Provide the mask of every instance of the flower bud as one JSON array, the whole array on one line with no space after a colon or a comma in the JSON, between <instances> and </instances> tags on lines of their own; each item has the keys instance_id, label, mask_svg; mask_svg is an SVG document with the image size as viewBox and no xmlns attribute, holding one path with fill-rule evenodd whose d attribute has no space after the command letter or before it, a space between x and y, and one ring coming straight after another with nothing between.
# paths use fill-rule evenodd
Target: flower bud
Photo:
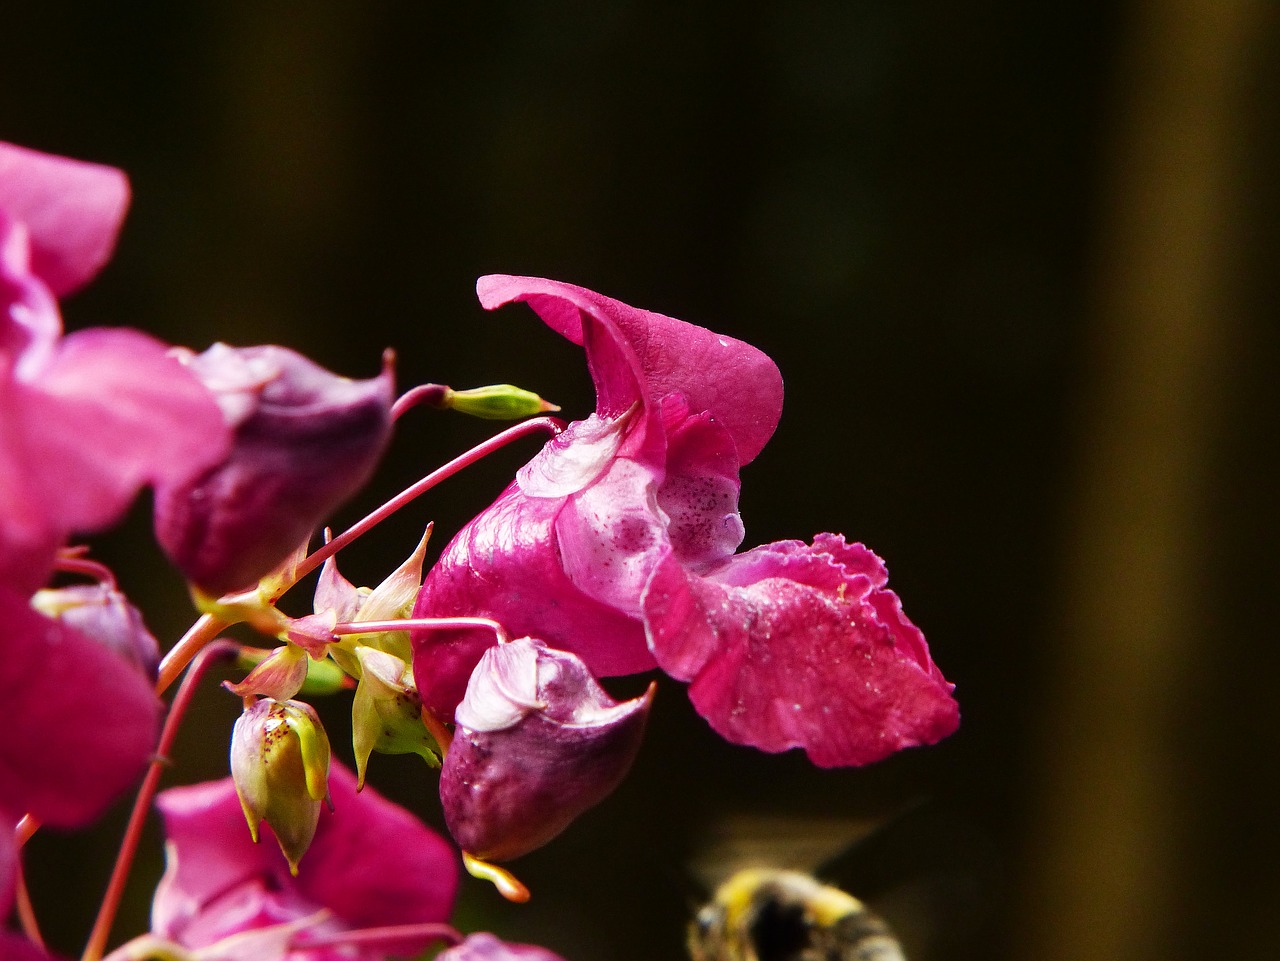
<instances>
[{"instance_id":1,"label":"flower bud","mask_svg":"<svg viewBox=\"0 0 1280 961\"><path fill-rule=\"evenodd\" d=\"M637 699L621 703L613 701L574 654L550 649L540 640L523 638L488 649L476 667L455 716L458 726L442 767L440 790L446 823L463 850L486 861L508 860L535 849L557 835L579 815L606 797L624 777L638 750L654 687Z\"/></svg>"},{"instance_id":2,"label":"flower bud","mask_svg":"<svg viewBox=\"0 0 1280 961\"><path fill-rule=\"evenodd\" d=\"M253 840L258 842L260 821L267 820L294 874L316 831L322 801L326 800L330 753L329 742L317 714L310 705L293 700L281 702L263 698L246 709L234 726L231 748L231 773Z\"/></svg>"},{"instance_id":3,"label":"flower bud","mask_svg":"<svg viewBox=\"0 0 1280 961\"><path fill-rule=\"evenodd\" d=\"M156 490L156 535L171 559L199 589L214 596L251 586L287 558L329 513L365 484L390 438L393 385L389 368L376 378L358 381L337 376L295 352L272 345L237 349L218 343L204 353L186 359L189 368L215 396L234 435L231 453L213 468Z\"/></svg>"},{"instance_id":4,"label":"flower bud","mask_svg":"<svg viewBox=\"0 0 1280 961\"><path fill-rule=\"evenodd\" d=\"M100 583L39 590L32 598L31 605L38 611L97 641L136 667L149 679L154 679L160 655L157 641L144 624L140 613L119 590Z\"/></svg>"},{"instance_id":5,"label":"flower bud","mask_svg":"<svg viewBox=\"0 0 1280 961\"><path fill-rule=\"evenodd\" d=\"M354 650L361 667L361 675L352 706L353 742L359 790L363 788L368 760L372 751L388 754L417 753L433 767L440 766L439 746L424 726L421 715L421 700L414 684L412 668L397 656L366 646L359 646Z\"/></svg>"},{"instance_id":6,"label":"flower bud","mask_svg":"<svg viewBox=\"0 0 1280 961\"><path fill-rule=\"evenodd\" d=\"M510 384L501 384L459 391L447 389L443 402L443 406L477 418L493 420L512 420L560 410L559 406L546 401L536 394Z\"/></svg>"}]
</instances>

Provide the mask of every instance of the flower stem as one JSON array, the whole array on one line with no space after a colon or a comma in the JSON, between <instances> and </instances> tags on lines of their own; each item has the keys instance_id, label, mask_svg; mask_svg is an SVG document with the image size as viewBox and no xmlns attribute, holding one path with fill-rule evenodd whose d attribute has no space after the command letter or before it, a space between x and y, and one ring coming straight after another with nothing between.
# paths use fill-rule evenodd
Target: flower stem
<instances>
[{"instance_id":1,"label":"flower stem","mask_svg":"<svg viewBox=\"0 0 1280 961\"><path fill-rule=\"evenodd\" d=\"M168 711L156 750L137 794L108 885L81 961L99 961L102 957L128 878L149 810L161 776L169 762L168 754L172 748L182 720L202 676L212 661L234 655L238 646L228 640L205 644L194 657Z\"/></svg>"},{"instance_id":2,"label":"flower stem","mask_svg":"<svg viewBox=\"0 0 1280 961\"><path fill-rule=\"evenodd\" d=\"M426 405L436 409L444 409L447 398L452 389L444 385L434 384L423 384L412 388L398 398L394 403L391 410L391 417L393 421L398 419L409 410L416 406Z\"/></svg>"},{"instance_id":3,"label":"flower stem","mask_svg":"<svg viewBox=\"0 0 1280 961\"><path fill-rule=\"evenodd\" d=\"M502 624L489 618L479 617L449 617L447 618L409 618L380 621L356 621L336 624L331 630L334 635L360 634L410 630L457 629L478 628L492 630L498 643L504 644L509 642L509 635Z\"/></svg>"},{"instance_id":4,"label":"flower stem","mask_svg":"<svg viewBox=\"0 0 1280 961\"><path fill-rule=\"evenodd\" d=\"M200 617L180 640L166 653L159 666L155 690L158 695L163 693L181 674L194 657L223 630L230 625L227 621L206 613Z\"/></svg>"},{"instance_id":5,"label":"flower stem","mask_svg":"<svg viewBox=\"0 0 1280 961\"><path fill-rule=\"evenodd\" d=\"M527 435L542 432L555 436L564 429L564 422L555 417L537 417L520 423L501 432L444 465L406 489L311 554L297 566L294 581L301 579L333 555L395 512L443 481L505 446Z\"/></svg>"}]
</instances>

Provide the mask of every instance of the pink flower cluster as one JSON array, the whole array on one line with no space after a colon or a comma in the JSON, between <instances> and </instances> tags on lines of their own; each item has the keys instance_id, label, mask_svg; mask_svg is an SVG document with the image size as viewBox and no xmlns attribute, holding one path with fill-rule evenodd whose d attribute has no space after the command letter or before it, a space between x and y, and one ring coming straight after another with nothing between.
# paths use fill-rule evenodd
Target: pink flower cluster
<instances>
[{"instance_id":1,"label":"pink flower cluster","mask_svg":"<svg viewBox=\"0 0 1280 961\"><path fill-rule=\"evenodd\" d=\"M458 878L456 850L411 814L363 786L370 753L417 753L440 771L444 819L474 873L543 845L618 785L638 752L655 691L619 704L599 679L657 669L685 683L696 710L727 740L772 752L801 747L818 766L861 765L946 736L958 726L958 706L873 552L834 533L739 550L746 531L738 511L741 469L762 451L781 417L782 379L772 360L747 343L563 283L528 277L484 276L477 287L484 308L525 301L550 328L583 347L598 399L593 414L567 425L543 421L555 434L488 508L460 529L423 577L425 542L376 589L356 588L338 574L328 546L312 616L287 618L274 601L321 558L302 559L315 528L368 480L410 398L486 417L525 416L552 406L509 385L460 392L430 384L396 401L390 367L366 381L338 377L286 348L213 346L199 355L127 329L63 333L58 301L92 279L111 254L129 198L122 172L0 144L0 679L18 723L0 743L0 916L14 904L22 860L14 826L85 826L137 781L157 750L168 673L138 611L73 540L111 527L144 486L154 489L156 537L216 629L244 620L270 638L271 647L240 650L256 667L230 690L246 703L231 742L231 779L167 790L157 800L168 840L168 868L155 894L151 928L136 951L220 961L369 961L414 955L443 940L442 961L559 961L544 949L448 928ZM353 688L355 776L335 761L318 714L303 698ZM25 936L0 931L0 957L45 959L29 917Z\"/></svg>"}]
</instances>

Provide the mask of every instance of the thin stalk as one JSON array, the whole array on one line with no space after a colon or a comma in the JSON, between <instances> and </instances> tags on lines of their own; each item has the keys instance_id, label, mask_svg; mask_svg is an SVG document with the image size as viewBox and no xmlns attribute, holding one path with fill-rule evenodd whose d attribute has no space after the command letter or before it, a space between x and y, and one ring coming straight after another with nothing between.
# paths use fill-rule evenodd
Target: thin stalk
<instances>
[{"instance_id":1,"label":"thin stalk","mask_svg":"<svg viewBox=\"0 0 1280 961\"><path fill-rule=\"evenodd\" d=\"M215 660L235 653L238 646L228 640L205 645L193 658L167 714L154 757L150 764L137 794L108 885L81 961L100 961L125 888L149 810L161 777L170 762L168 756L173 746L184 715L207 667Z\"/></svg>"},{"instance_id":2,"label":"thin stalk","mask_svg":"<svg viewBox=\"0 0 1280 961\"><path fill-rule=\"evenodd\" d=\"M196 655L211 641L229 626L228 622L209 614L200 617L180 640L166 653L159 666L155 691L158 695L163 693L179 676Z\"/></svg>"},{"instance_id":3,"label":"thin stalk","mask_svg":"<svg viewBox=\"0 0 1280 961\"><path fill-rule=\"evenodd\" d=\"M311 572L331 556L388 517L443 481L505 446L527 435L543 431L557 436L564 428L564 422L554 417L538 417L520 423L509 428L447 463L409 487L339 535L313 552L297 566L294 582Z\"/></svg>"},{"instance_id":4,"label":"thin stalk","mask_svg":"<svg viewBox=\"0 0 1280 961\"><path fill-rule=\"evenodd\" d=\"M503 625L492 619L481 617L450 617L446 618L409 618L380 621L360 621L339 623L330 630L335 635L360 634L412 630L435 630L476 628L492 630L498 643L504 644L509 642L509 636Z\"/></svg>"},{"instance_id":5,"label":"thin stalk","mask_svg":"<svg viewBox=\"0 0 1280 961\"><path fill-rule=\"evenodd\" d=\"M20 861L16 866L14 882L14 897L16 910L22 930L30 941L43 950L46 946L43 940L25 880L25 876Z\"/></svg>"}]
</instances>

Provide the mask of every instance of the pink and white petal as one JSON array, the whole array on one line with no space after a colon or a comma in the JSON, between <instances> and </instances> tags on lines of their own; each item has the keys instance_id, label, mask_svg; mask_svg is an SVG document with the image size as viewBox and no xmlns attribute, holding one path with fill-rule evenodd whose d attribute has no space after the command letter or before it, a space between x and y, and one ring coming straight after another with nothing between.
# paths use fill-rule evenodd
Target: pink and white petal
<instances>
[{"instance_id":1,"label":"pink and white petal","mask_svg":"<svg viewBox=\"0 0 1280 961\"><path fill-rule=\"evenodd\" d=\"M613 460L603 478L569 499L557 517L554 530L561 565L569 580L586 595L624 614L639 618L641 595L655 564L669 549L664 524L655 500L661 473L624 457Z\"/></svg>"},{"instance_id":2,"label":"pink and white petal","mask_svg":"<svg viewBox=\"0 0 1280 961\"><path fill-rule=\"evenodd\" d=\"M126 175L117 168L56 156L6 143L0 143L0 209L29 228L32 246L32 269L60 297L87 283L109 259L129 203L130 191Z\"/></svg>"},{"instance_id":3,"label":"pink and white petal","mask_svg":"<svg viewBox=\"0 0 1280 961\"><path fill-rule=\"evenodd\" d=\"M773 574L748 583L690 576L671 558L657 571L645 597L645 616L653 652L663 670L690 683L689 695L699 713L726 739L772 752L801 747L820 766L862 765L882 759L905 747L934 743L952 732L958 724L958 709L950 694L952 689L930 661L920 662L916 636L904 636L901 621L882 621L869 579L853 574L835 591L824 583L831 565L819 557L806 564L781 552ZM814 573L817 585L792 578Z\"/></svg>"},{"instance_id":4,"label":"pink and white petal","mask_svg":"<svg viewBox=\"0 0 1280 961\"><path fill-rule=\"evenodd\" d=\"M657 494L657 506L667 518L667 536L676 555L686 565L701 573L731 558L746 532L737 508L740 486L736 448L724 427L707 412L688 417L686 406L678 395L670 395L663 403L664 417L667 421L668 451L665 476Z\"/></svg>"},{"instance_id":5,"label":"pink and white petal","mask_svg":"<svg viewBox=\"0 0 1280 961\"><path fill-rule=\"evenodd\" d=\"M600 400L597 411L609 417L620 413L638 398L650 404L676 391L687 396L692 412L711 411L731 432L742 464L751 462L775 431L781 413L783 388L780 372L768 356L747 343L665 315L633 307L581 287L540 278L491 275L479 279L476 290L484 307L491 310L514 301L526 301L547 324L574 343L585 344ZM590 338L588 317L616 333L613 338ZM626 343L627 351L618 350L614 344Z\"/></svg>"},{"instance_id":6,"label":"pink and white petal","mask_svg":"<svg viewBox=\"0 0 1280 961\"><path fill-rule=\"evenodd\" d=\"M436 961L564 961L561 957L546 949L535 945L506 942L489 933L475 933L470 935L462 942L437 955Z\"/></svg>"},{"instance_id":7,"label":"pink and white petal","mask_svg":"<svg viewBox=\"0 0 1280 961\"><path fill-rule=\"evenodd\" d=\"M141 672L104 646L61 623L46 618L31 609L22 595L0 586L0 622L5 625L5 649L0 657L0 689L6 691L6 710L23 721L0 741L0 794L9 810L30 812L44 822L61 828L88 824L139 778L155 747L161 705Z\"/></svg>"},{"instance_id":8,"label":"pink and white petal","mask_svg":"<svg viewBox=\"0 0 1280 961\"><path fill-rule=\"evenodd\" d=\"M94 329L64 337L54 357L35 383L26 384L16 412L22 419L27 469L49 513L65 531L93 531L115 522L142 486L180 478L222 459L231 438L212 395L157 341L136 331L124 329Z\"/></svg>"},{"instance_id":9,"label":"pink and white petal","mask_svg":"<svg viewBox=\"0 0 1280 961\"><path fill-rule=\"evenodd\" d=\"M500 621L512 636L535 635L557 648L573 652L583 659L598 677L637 673L654 667L640 622L582 592L565 574L553 530L564 500L527 497L512 483L493 504L457 533L428 574L414 608L414 617L486 616ZM413 632L415 680L424 702L440 717L451 718L478 660L495 639L489 630L421 630Z\"/></svg>"}]
</instances>

